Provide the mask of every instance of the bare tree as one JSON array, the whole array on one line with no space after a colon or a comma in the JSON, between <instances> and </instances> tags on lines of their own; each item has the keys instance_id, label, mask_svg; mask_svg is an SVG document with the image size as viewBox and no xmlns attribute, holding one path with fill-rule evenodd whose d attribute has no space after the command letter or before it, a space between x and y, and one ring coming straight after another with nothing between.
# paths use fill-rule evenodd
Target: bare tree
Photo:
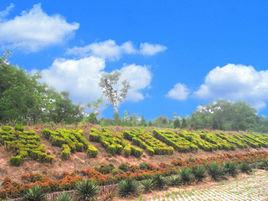
<instances>
[{"instance_id":1,"label":"bare tree","mask_svg":"<svg viewBox=\"0 0 268 201\"><path fill-rule=\"evenodd\" d=\"M120 80L120 72L116 71L115 72L104 74L102 76L99 84L102 90L102 93L106 96L108 100L111 104L112 105L115 117L118 116L119 110L119 106L122 101L126 98L130 85L128 81L126 80L119 82Z\"/></svg>"}]
</instances>

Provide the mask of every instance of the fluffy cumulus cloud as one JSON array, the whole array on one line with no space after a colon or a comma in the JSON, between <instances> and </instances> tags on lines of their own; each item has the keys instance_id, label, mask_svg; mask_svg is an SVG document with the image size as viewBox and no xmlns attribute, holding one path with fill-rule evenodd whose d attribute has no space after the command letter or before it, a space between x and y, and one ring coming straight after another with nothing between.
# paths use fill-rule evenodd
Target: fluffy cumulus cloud
<instances>
[{"instance_id":1,"label":"fluffy cumulus cloud","mask_svg":"<svg viewBox=\"0 0 268 201\"><path fill-rule=\"evenodd\" d=\"M91 55L100 57L106 59L118 59L124 54L134 54L136 51L133 45L130 41L128 41L120 45L116 44L117 43L113 40L108 40L100 42L92 43L88 45L81 47L77 47L71 48L67 50L67 54L78 56L87 56Z\"/></svg>"},{"instance_id":2,"label":"fluffy cumulus cloud","mask_svg":"<svg viewBox=\"0 0 268 201\"><path fill-rule=\"evenodd\" d=\"M148 56L151 56L161 52L164 52L167 48L168 47L158 44L142 43L140 45L140 54Z\"/></svg>"},{"instance_id":3,"label":"fluffy cumulus cloud","mask_svg":"<svg viewBox=\"0 0 268 201\"><path fill-rule=\"evenodd\" d=\"M220 67L219 66L211 70L207 75L204 82L195 93L196 96L203 99L209 99L213 100L220 99L224 99L234 101L246 101L257 109L260 109L266 106L266 102L268 101L268 70L261 71L257 71L253 66L249 66L236 64L227 64L227 65Z\"/></svg>"},{"instance_id":4,"label":"fluffy cumulus cloud","mask_svg":"<svg viewBox=\"0 0 268 201\"><path fill-rule=\"evenodd\" d=\"M186 85L179 83L177 83L167 94L166 96L169 98L177 100L186 100L188 97L190 92Z\"/></svg>"},{"instance_id":5,"label":"fluffy cumulus cloud","mask_svg":"<svg viewBox=\"0 0 268 201\"><path fill-rule=\"evenodd\" d=\"M102 97L101 90L99 86L99 81L102 74L106 72L105 69L105 60L102 58L94 56L90 56L79 59L56 59L50 67L41 71L42 80L41 81L46 83L50 86L60 91L65 91L69 92L71 97L75 102L82 103L87 103L95 100ZM127 100L132 101L138 101L144 99L143 90L150 86L151 80L151 72L146 66L142 66L133 64L131 65L127 65L118 70L121 72L121 80L127 79L129 81L131 88L127 97Z\"/></svg>"},{"instance_id":6,"label":"fluffy cumulus cloud","mask_svg":"<svg viewBox=\"0 0 268 201\"><path fill-rule=\"evenodd\" d=\"M131 41L127 41L121 44L117 44L114 40L109 39L104 41L92 43L88 45L81 47L74 47L67 50L67 54L81 57L90 56L97 56L106 59L116 60L121 58L124 55L141 55L152 56L164 51L167 49L165 46L159 44L141 43L139 48L135 48L132 42Z\"/></svg>"},{"instance_id":7,"label":"fluffy cumulus cloud","mask_svg":"<svg viewBox=\"0 0 268 201\"><path fill-rule=\"evenodd\" d=\"M58 15L54 15L50 16L41 9L41 4L36 4L28 11L24 11L19 15L12 19L2 19L7 16L12 6L11 4L6 10L1 12L2 17L0 23L0 46L6 46L9 48L15 48L23 50L28 52L32 52L37 51L45 47L52 45L61 44L72 35L79 27L79 23L68 23L62 16Z\"/></svg>"},{"instance_id":8,"label":"fluffy cumulus cloud","mask_svg":"<svg viewBox=\"0 0 268 201\"><path fill-rule=\"evenodd\" d=\"M130 65L124 66L124 67L120 69L121 76L121 80L128 80L130 85L130 89L128 95L127 100L135 101L139 101L144 99L144 94L142 93L143 89L145 89L149 87L152 79L152 74L148 67L146 66L142 66L134 64L132 64Z\"/></svg>"}]
</instances>

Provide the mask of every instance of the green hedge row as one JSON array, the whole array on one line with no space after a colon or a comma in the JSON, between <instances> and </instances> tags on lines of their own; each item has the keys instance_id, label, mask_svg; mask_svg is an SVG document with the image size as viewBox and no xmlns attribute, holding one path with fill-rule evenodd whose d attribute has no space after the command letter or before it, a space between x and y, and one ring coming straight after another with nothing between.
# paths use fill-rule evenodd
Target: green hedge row
<instances>
[{"instance_id":1,"label":"green hedge row","mask_svg":"<svg viewBox=\"0 0 268 201\"><path fill-rule=\"evenodd\" d=\"M184 138L176 134L176 133L166 129L162 130L158 130L160 129L153 131L154 136L158 139L173 147L175 150L183 152L187 152L194 151L198 150L198 146Z\"/></svg>"},{"instance_id":2,"label":"green hedge row","mask_svg":"<svg viewBox=\"0 0 268 201\"><path fill-rule=\"evenodd\" d=\"M124 156L128 156L132 155L136 157L140 157L142 155L143 151L143 150L131 144L123 138L122 133L118 132L113 132L113 131L106 128L99 129L97 128L91 128L89 138L92 141L98 142L102 144L105 149L111 154L123 154Z\"/></svg>"},{"instance_id":3,"label":"green hedge row","mask_svg":"<svg viewBox=\"0 0 268 201\"><path fill-rule=\"evenodd\" d=\"M256 148L260 148L261 146L261 144L257 142L253 139L252 140L249 136L248 138L245 134L237 134L233 135L234 137L235 138L242 141L250 147Z\"/></svg>"},{"instance_id":4,"label":"green hedge row","mask_svg":"<svg viewBox=\"0 0 268 201\"><path fill-rule=\"evenodd\" d=\"M129 140L131 141L138 146L146 150L149 154L154 155L160 155L173 154L174 150L171 146L168 146L164 143L157 139L153 137L150 133L143 130L135 129L133 129L129 131L124 131L124 137Z\"/></svg>"},{"instance_id":5,"label":"green hedge row","mask_svg":"<svg viewBox=\"0 0 268 201\"><path fill-rule=\"evenodd\" d=\"M243 140L235 138L233 135L229 134L229 135L222 133L217 133L216 135L222 139L225 140L239 148L247 148L248 146Z\"/></svg>"},{"instance_id":6,"label":"green hedge row","mask_svg":"<svg viewBox=\"0 0 268 201\"><path fill-rule=\"evenodd\" d=\"M10 158L10 163L15 166L18 166L22 164L26 159L30 159L35 160L41 162L50 162L52 161L54 157L46 152L44 145L41 144L39 135L32 131L23 131L25 130L21 128L19 129L15 129L11 127L7 126L2 126L0 129L0 144L4 145L6 149L13 152L14 154L15 155Z\"/></svg>"},{"instance_id":7,"label":"green hedge row","mask_svg":"<svg viewBox=\"0 0 268 201\"><path fill-rule=\"evenodd\" d=\"M254 141L258 144L263 147L268 147L268 137L267 135L259 134L246 134L245 136L246 138Z\"/></svg>"},{"instance_id":8,"label":"green hedge row","mask_svg":"<svg viewBox=\"0 0 268 201\"><path fill-rule=\"evenodd\" d=\"M184 138L193 143L200 149L207 151L212 151L217 149L217 146L215 144L208 142L207 141L202 139L198 133L190 131L182 130L181 130L177 132L178 135Z\"/></svg>"},{"instance_id":9,"label":"green hedge row","mask_svg":"<svg viewBox=\"0 0 268 201\"><path fill-rule=\"evenodd\" d=\"M231 143L226 140L221 138L214 133L202 131L200 133L201 138L211 143L216 145L217 147L217 149L229 150L233 150L237 147L235 145Z\"/></svg>"},{"instance_id":10,"label":"green hedge row","mask_svg":"<svg viewBox=\"0 0 268 201\"><path fill-rule=\"evenodd\" d=\"M98 153L98 151L96 147L95 147L91 144L89 142L86 138L81 130L76 130L58 129L54 130L44 129L42 132L43 136L50 141L53 146L62 147L61 154L62 159L67 160L70 156L71 152L83 151L87 153L89 157L95 157Z\"/></svg>"}]
</instances>

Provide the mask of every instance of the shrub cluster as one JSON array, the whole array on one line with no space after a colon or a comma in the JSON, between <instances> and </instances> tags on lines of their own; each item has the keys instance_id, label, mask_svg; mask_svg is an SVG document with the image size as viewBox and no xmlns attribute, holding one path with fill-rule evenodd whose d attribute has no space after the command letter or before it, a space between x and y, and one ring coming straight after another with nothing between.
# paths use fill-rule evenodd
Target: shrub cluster
<instances>
[{"instance_id":1,"label":"shrub cluster","mask_svg":"<svg viewBox=\"0 0 268 201\"><path fill-rule=\"evenodd\" d=\"M160 140L171 146L178 151L184 152L195 151L199 148L193 143L184 138L169 130L154 130L153 132L155 137Z\"/></svg>"},{"instance_id":2,"label":"shrub cluster","mask_svg":"<svg viewBox=\"0 0 268 201\"><path fill-rule=\"evenodd\" d=\"M239 139L238 139L232 135L227 135L223 133L217 133L216 135L222 139L227 141L232 144L233 144L237 147L243 149L243 148L247 148L248 146L243 140Z\"/></svg>"},{"instance_id":3,"label":"shrub cluster","mask_svg":"<svg viewBox=\"0 0 268 201\"><path fill-rule=\"evenodd\" d=\"M175 151L174 150L172 147L168 146L159 140L155 138L148 132L141 130L137 129L133 129L129 131L124 131L124 137L129 140L131 141L138 146L146 150L149 154L154 155L160 155L171 154Z\"/></svg>"},{"instance_id":4,"label":"shrub cluster","mask_svg":"<svg viewBox=\"0 0 268 201\"><path fill-rule=\"evenodd\" d=\"M245 138L252 143L257 147L259 146L260 148L260 146L263 147L268 147L268 139L267 135L259 134L247 134L246 133Z\"/></svg>"},{"instance_id":5,"label":"shrub cluster","mask_svg":"<svg viewBox=\"0 0 268 201\"><path fill-rule=\"evenodd\" d=\"M61 158L65 160L69 158L71 153L71 152L82 151L86 152L89 157L96 157L96 156L98 152L97 148L95 147L91 144L89 142L86 138L81 130L76 130L58 129L54 131L55 130L44 129L42 132L43 136L50 141L53 146L61 147L62 148L61 153Z\"/></svg>"},{"instance_id":6,"label":"shrub cluster","mask_svg":"<svg viewBox=\"0 0 268 201\"><path fill-rule=\"evenodd\" d=\"M53 160L53 156L47 153L45 149L44 145L41 144L39 135L32 131L24 131L24 130L21 126L19 127L17 126L15 130L11 127L7 126L4 126L0 128L0 144L4 145L6 149L12 151L15 155L10 158L10 163L15 166L18 166L22 164L25 159L29 159L36 160L40 162L50 162Z\"/></svg>"},{"instance_id":7,"label":"shrub cluster","mask_svg":"<svg viewBox=\"0 0 268 201\"><path fill-rule=\"evenodd\" d=\"M230 150L234 150L236 148L235 145L217 136L216 133L209 132L203 131L201 131L200 135L202 139L203 139L211 143L216 145L217 147L217 149Z\"/></svg>"},{"instance_id":8,"label":"shrub cluster","mask_svg":"<svg viewBox=\"0 0 268 201\"><path fill-rule=\"evenodd\" d=\"M200 149L207 151L212 151L217 149L217 147L216 145L205 140L201 138L199 134L196 132L192 132L184 130L180 130L177 134L182 137L193 143Z\"/></svg>"},{"instance_id":9,"label":"shrub cluster","mask_svg":"<svg viewBox=\"0 0 268 201\"><path fill-rule=\"evenodd\" d=\"M128 156L132 155L136 157L140 157L143 153L143 150L138 147L131 145L128 141L123 138L122 133L118 132L118 133L112 131L106 128L100 129L102 130L95 128L91 128L89 138L90 140L101 143L106 150L111 154L122 154L127 157Z\"/></svg>"}]
</instances>

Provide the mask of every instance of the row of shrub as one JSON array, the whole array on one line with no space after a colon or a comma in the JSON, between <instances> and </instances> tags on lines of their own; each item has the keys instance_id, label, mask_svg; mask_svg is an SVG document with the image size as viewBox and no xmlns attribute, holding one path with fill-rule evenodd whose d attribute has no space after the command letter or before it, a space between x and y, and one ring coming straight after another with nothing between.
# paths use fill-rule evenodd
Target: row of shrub
<instances>
[{"instance_id":1,"label":"row of shrub","mask_svg":"<svg viewBox=\"0 0 268 201\"><path fill-rule=\"evenodd\" d=\"M6 149L13 152L14 154L15 155L10 158L10 161L11 165L18 166L22 164L26 159L30 159L35 160L41 162L50 162L52 161L54 157L46 152L44 145L41 144L39 135L32 131L25 131L22 126L17 126L14 128L7 126L2 126L0 129L0 144L4 145Z\"/></svg>"},{"instance_id":2,"label":"row of shrub","mask_svg":"<svg viewBox=\"0 0 268 201\"><path fill-rule=\"evenodd\" d=\"M263 146L268 147L268 135L267 134L263 134L251 133L253 134L248 134L249 137L259 141L261 142Z\"/></svg>"},{"instance_id":3,"label":"row of shrub","mask_svg":"<svg viewBox=\"0 0 268 201\"><path fill-rule=\"evenodd\" d=\"M246 134L245 137L248 140L250 140L250 142L254 142L258 144L256 145L260 147L268 147L268 137L266 133L266 135L260 134Z\"/></svg>"},{"instance_id":4,"label":"row of shrub","mask_svg":"<svg viewBox=\"0 0 268 201\"><path fill-rule=\"evenodd\" d=\"M44 129L42 132L43 136L50 141L53 146L61 147L62 148L61 153L61 158L65 160L66 160L70 157L71 153L72 152L83 151L87 153L89 157L97 157L95 156L99 153L98 152L97 148L90 143L89 142L86 138L81 130L76 130L58 129L54 130Z\"/></svg>"},{"instance_id":5,"label":"row of shrub","mask_svg":"<svg viewBox=\"0 0 268 201\"><path fill-rule=\"evenodd\" d=\"M154 155L158 155L173 154L174 150L171 146L167 146L166 144L155 138L150 134L150 132L140 129L131 129L133 130L125 131L124 132L124 137L129 140L131 141L138 146L146 150L149 154Z\"/></svg>"},{"instance_id":6,"label":"row of shrub","mask_svg":"<svg viewBox=\"0 0 268 201\"><path fill-rule=\"evenodd\" d=\"M200 137L205 140L211 143L216 145L217 147L217 149L229 150L233 150L237 147L235 145L217 136L216 133L208 132L205 131L201 131L200 133Z\"/></svg>"},{"instance_id":7,"label":"row of shrub","mask_svg":"<svg viewBox=\"0 0 268 201\"><path fill-rule=\"evenodd\" d=\"M197 132L182 130L180 130L176 132L178 135L182 137L195 144L198 148L206 151L210 151L217 150L217 146L216 145L205 140L201 138L201 137Z\"/></svg>"},{"instance_id":8,"label":"row of shrub","mask_svg":"<svg viewBox=\"0 0 268 201\"><path fill-rule=\"evenodd\" d=\"M243 140L237 138L233 135L229 134L229 135L222 133L217 133L216 135L220 138L227 141L232 144L239 148L243 149L244 148L248 148L247 142L246 144Z\"/></svg>"},{"instance_id":9,"label":"row of shrub","mask_svg":"<svg viewBox=\"0 0 268 201\"><path fill-rule=\"evenodd\" d=\"M207 166L204 164L212 164L214 160L218 164L223 164L227 162L234 163L255 163L257 168L268 169L268 156L266 150L256 150L254 151L242 153L240 152L230 154L228 153L219 153L207 158L191 158L177 161L178 159L170 164L163 163L155 164L141 162L138 166L125 163L123 163L118 167L116 167L111 164L98 166L94 168L93 167L89 167L81 171L77 171L67 174L65 173L54 178L43 175L27 175L23 176L22 180L25 183L18 183L6 178L2 183L0 190L0 198L13 197L21 196L21 193L27 189L33 186L39 185L48 192L51 192L74 189L74 183L83 179L90 179L95 181L100 185L114 184L127 179L133 180L134 179L138 181L150 179L159 174L165 177L178 174L180 170L186 167L194 169L195 166ZM247 167L243 168L247 170Z\"/></svg>"},{"instance_id":10,"label":"row of shrub","mask_svg":"<svg viewBox=\"0 0 268 201\"><path fill-rule=\"evenodd\" d=\"M132 155L136 157L140 157L143 153L143 150L138 147L131 145L128 141L123 138L122 133L118 132L114 132L106 128L99 129L97 128L91 128L89 136L89 139L92 141L101 143L106 150L111 154L123 154L124 156L128 156Z\"/></svg>"},{"instance_id":11,"label":"row of shrub","mask_svg":"<svg viewBox=\"0 0 268 201\"><path fill-rule=\"evenodd\" d=\"M221 179L225 179L229 176L235 177L239 172L246 173L248 174L252 172L252 168L259 168L268 170L268 161L263 161L254 164L240 163L228 162L220 165L215 162L205 165L196 166L192 168L184 168L180 170L177 174L166 176L159 174L155 175L150 178L141 181L133 180L129 179L121 181L118 186L118 192L120 196L125 197L133 195L137 195L143 192L144 193L150 192L154 190L160 190L168 187L169 186L178 186L188 184L195 182L200 182L204 180L209 175L213 180L217 181Z\"/></svg>"},{"instance_id":12,"label":"row of shrub","mask_svg":"<svg viewBox=\"0 0 268 201\"><path fill-rule=\"evenodd\" d=\"M183 152L187 152L194 151L198 150L198 147L193 143L184 138L169 130L154 130L153 133L154 136L158 139L173 147L175 150Z\"/></svg>"},{"instance_id":13,"label":"row of shrub","mask_svg":"<svg viewBox=\"0 0 268 201\"><path fill-rule=\"evenodd\" d=\"M268 161L263 161L253 164L228 162L220 165L215 162L205 165L196 166L192 168L185 168L181 169L178 173L171 175L167 176L159 174L154 175L150 178L145 179L139 181L131 178L127 179L121 180L115 188L110 188L111 190L104 192L100 192L100 188L98 184L93 180L85 180L79 181L74 185L75 193L75 198L73 198L67 193L63 193L54 201L64 201L85 200L83 201L92 200L96 200L101 193L102 197L105 193L105 200L112 199L116 195L121 197L136 196L141 193L145 193L150 192L154 190L160 190L166 188L170 186L179 186L196 182L200 182L204 180L209 175L213 180L218 181L221 179L225 179L229 176L235 177L239 172L246 173L248 174L252 172L252 168L259 168L268 170ZM36 186L26 191L23 195L24 200L29 201L45 201L45 195L40 186Z\"/></svg>"}]
</instances>

